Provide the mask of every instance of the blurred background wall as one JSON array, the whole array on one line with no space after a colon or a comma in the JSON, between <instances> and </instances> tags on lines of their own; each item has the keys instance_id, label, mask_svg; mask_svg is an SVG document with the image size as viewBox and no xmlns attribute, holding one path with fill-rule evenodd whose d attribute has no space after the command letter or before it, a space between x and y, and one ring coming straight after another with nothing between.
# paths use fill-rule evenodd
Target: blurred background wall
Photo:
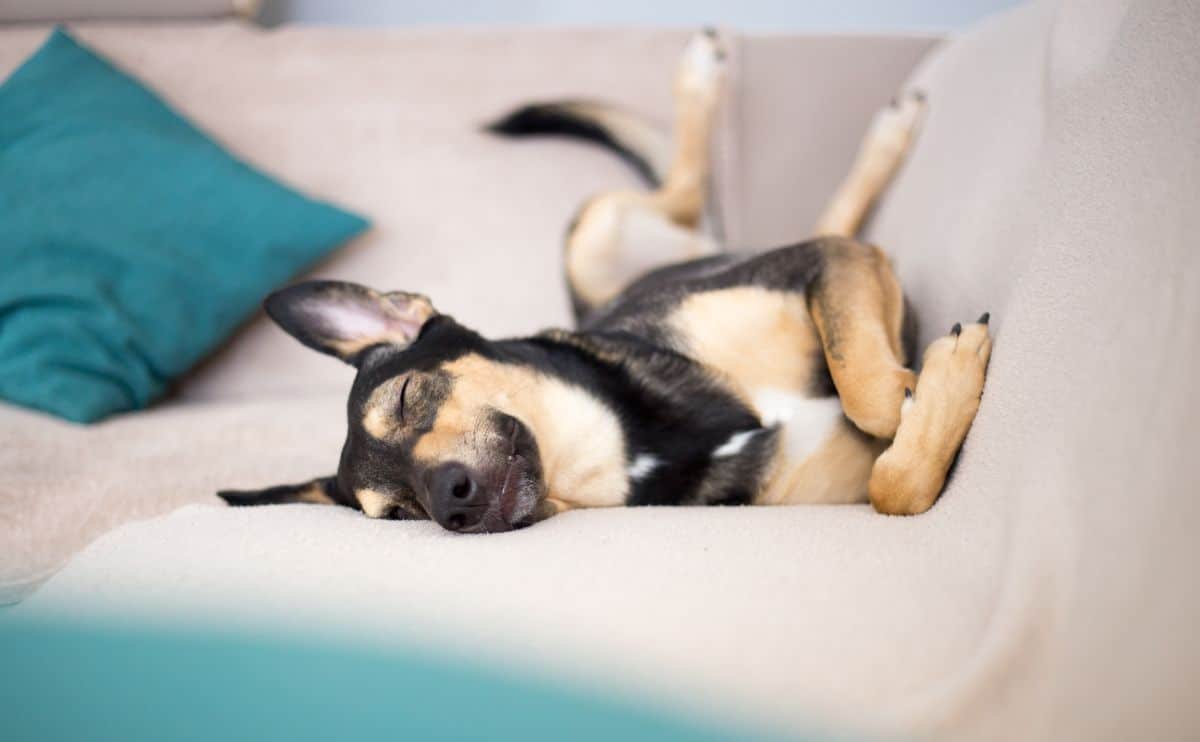
<instances>
[{"instance_id":1,"label":"blurred background wall","mask_svg":"<svg viewBox=\"0 0 1200 742\"><path fill-rule=\"evenodd\" d=\"M1016 5L1018 0L538 0L286 0L263 0L262 20L269 24L288 22L358 25L533 24L579 25L584 24L726 25L751 30L781 30L854 32L893 31L946 31L958 28L991 13Z\"/></svg>"}]
</instances>

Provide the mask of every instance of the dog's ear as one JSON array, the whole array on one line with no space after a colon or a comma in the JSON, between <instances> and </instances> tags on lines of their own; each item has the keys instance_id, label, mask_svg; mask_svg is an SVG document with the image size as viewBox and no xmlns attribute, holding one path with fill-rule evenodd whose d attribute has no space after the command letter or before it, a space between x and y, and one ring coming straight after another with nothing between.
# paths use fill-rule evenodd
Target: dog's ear
<instances>
[{"instance_id":1,"label":"dog's ear","mask_svg":"<svg viewBox=\"0 0 1200 742\"><path fill-rule=\"evenodd\" d=\"M286 331L308 347L334 356L356 366L367 348L383 344L406 347L416 338L425 322L437 314L428 298L418 294L399 292L381 293L354 283L331 281L312 281L285 288L270 295L263 304L268 315Z\"/></svg>"},{"instance_id":2,"label":"dog's ear","mask_svg":"<svg viewBox=\"0 0 1200 742\"><path fill-rule=\"evenodd\" d=\"M329 504L333 505L340 504L337 494L336 476L315 479L301 484L281 485L258 490L223 490L216 493L231 506L249 506L294 503Z\"/></svg>"}]
</instances>

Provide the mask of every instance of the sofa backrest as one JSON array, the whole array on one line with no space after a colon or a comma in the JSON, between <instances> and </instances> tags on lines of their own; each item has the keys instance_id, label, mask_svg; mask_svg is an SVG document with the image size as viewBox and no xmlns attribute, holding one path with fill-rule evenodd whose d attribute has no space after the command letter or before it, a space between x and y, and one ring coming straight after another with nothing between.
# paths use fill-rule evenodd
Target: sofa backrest
<instances>
[{"instance_id":1,"label":"sofa backrest","mask_svg":"<svg viewBox=\"0 0 1200 742\"><path fill-rule=\"evenodd\" d=\"M235 15L251 18L257 14L260 0L0 0L0 23L66 21L100 19L185 19L212 18Z\"/></svg>"},{"instance_id":2,"label":"sofa backrest","mask_svg":"<svg viewBox=\"0 0 1200 742\"><path fill-rule=\"evenodd\" d=\"M994 519L1010 566L991 632L980 640L980 656L1002 654L1004 677L963 674L961 715L981 732L1029 728L1028 738L1169 738L1196 727L1200 712L1185 696L1200 675L1200 641L1189 627L1200 606L1194 567L1200 480L1191 458L1200 450L1200 399L1195 380L1200 353L1200 55L1200 5L1188 0L1071 0L1036 3L1001 15L952 41L926 60L909 84L927 91L931 107L916 149L876 215L869 236L891 253L921 320L923 343L988 309L996 339L983 402L948 489L929 517Z\"/></svg>"},{"instance_id":3,"label":"sofa backrest","mask_svg":"<svg viewBox=\"0 0 1200 742\"><path fill-rule=\"evenodd\" d=\"M809 236L826 202L849 170L864 131L873 114L895 94L911 71L941 39L931 35L887 35L779 34L752 33L739 36L732 60L721 136L716 183L728 244L735 249L763 249L793 243Z\"/></svg>"},{"instance_id":4,"label":"sofa backrest","mask_svg":"<svg viewBox=\"0 0 1200 742\"><path fill-rule=\"evenodd\" d=\"M326 198L371 217L375 228L313 271L316 275L425 292L444 311L491 336L521 334L570 322L560 260L563 231L580 204L597 192L636 185L636 178L619 160L596 148L554 138L528 143L505 141L481 133L479 125L529 100L581 97L612 100L664 123L672 119L671 81L690 29L368 29L285 26L267 33L244 23L74 24L73 34L160 93L170 104L233 152L311 195ZM761 238L796 239L804 233L787 221L796 207L814 213L843 174L854 153L861 127L935 41L928 37L732 36L730 100L719 138L720 206L737 244L769 244ZM352 376L350 368L303 348L261 316L179 387L186 401L250 399L317 394L344 395ZM49 28L16 25L0 31L0 79L37 48ZM810 135L805 146L771 150L761 140L791 134L793 116ZM778 96L778 74L812 80L808 97ZM766 189L773 195L744 203L739 195ZM495 279L518 272L522 288Z\"/></svg>"}]
</instances>

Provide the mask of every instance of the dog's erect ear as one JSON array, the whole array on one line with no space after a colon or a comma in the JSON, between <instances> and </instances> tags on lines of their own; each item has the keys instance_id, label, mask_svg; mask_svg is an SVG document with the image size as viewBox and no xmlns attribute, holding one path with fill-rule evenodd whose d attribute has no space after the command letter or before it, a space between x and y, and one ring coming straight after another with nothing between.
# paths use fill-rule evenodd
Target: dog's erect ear
<instances>
[{"instance_id":1,"label":"dog's erect ear","mask_svg":"<svg viewBox=\"0 0 1200 742\"><path fill-rule=\"evenodd\" d=\"M293 503L329 504L333 505L341 504L338 499L336 478L331 476L312 480L301 484L275 486L259 490L223 490L216 493L231 506L250 506Z\"/></svg>"},{"instance_id":2,"label":"dog's erect ear","mask_svg":"<svg viewBox=\"0 0 1200 742\"><path fill-rule=\"evenodd\" d=\"M383 344L406 347L416 338L425 322L437 314L429 299L421 295L402 292L381 293L354 283L331 281L312 281L285 288L270 295L263 303L268 315L290 334L310 348L335 356L355 366L367 348Z\"/></svg>"}]
</instances>

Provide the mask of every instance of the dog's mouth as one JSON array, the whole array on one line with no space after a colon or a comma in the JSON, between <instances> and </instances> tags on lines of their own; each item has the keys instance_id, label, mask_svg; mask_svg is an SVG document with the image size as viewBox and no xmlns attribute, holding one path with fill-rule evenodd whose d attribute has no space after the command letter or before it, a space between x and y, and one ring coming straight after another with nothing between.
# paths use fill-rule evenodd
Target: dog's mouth
<instances>
[{"instance_id":1,"label":"dog's mouth","mask_svg":"<svg viewBox=\"0 0 1200 742\"><path fill-rule=\"evenodd\" d=\"M488 490L491 494L487 511L474 532L492 532L512 530L532 524L535 513L543 495L544 486L537 443L530 429L517 418L499 413L499 427L505 434L503 447L497 452L495 464L491 467L486 478Z\"/></svg>"}]
</instances>

